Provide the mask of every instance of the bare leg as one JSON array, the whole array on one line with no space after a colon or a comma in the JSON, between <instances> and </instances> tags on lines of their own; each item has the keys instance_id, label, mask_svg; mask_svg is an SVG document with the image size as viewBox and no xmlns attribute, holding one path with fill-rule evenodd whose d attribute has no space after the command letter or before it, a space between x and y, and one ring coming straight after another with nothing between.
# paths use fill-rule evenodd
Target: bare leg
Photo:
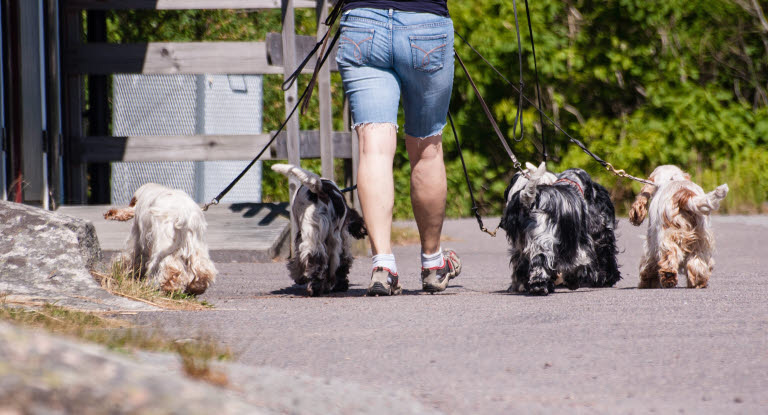
<instances>
[{"instance_id":1,"label":"bare leg","mask_svg":"<svg viewBox=\"0 0 768 415\"><path fill-rule=\"evenodd\" d=\"M419 231L423 254L431 254L436 253L440 246L440 238L444 219L447 189L447 183L442 146L442 135L421 139L406 135L406 148L408 152L411 168L411 199L414 215Z\"/></svg>"},{"instance_id":2,"label":"bare leg","mask_svg":"<svg viewBox=\"0 0 768 415\"><path fill-rule=\"evenodd\" d=\"M359 125L356 129L359 139L359 164L357 180L359 197L364 220L367 228L373 255L392 253L391 244L391 230L394 199L393 162L396 149L396 129L394 125L386 123L382 124Z\"/></svg>"}]
</instances>

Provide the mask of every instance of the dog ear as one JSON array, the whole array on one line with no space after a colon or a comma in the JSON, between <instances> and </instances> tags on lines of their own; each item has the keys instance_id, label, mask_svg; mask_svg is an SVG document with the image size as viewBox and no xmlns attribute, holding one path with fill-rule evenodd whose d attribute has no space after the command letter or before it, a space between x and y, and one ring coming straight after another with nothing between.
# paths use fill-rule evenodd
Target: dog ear
<instances>
[{"instance_id":1,"label":"dog ear","mask_svg":"<svg viewBox=\"0 0 768 415\"><path fill-rule=\"evenodd\" d=\"M537 166L532 163L528 162L526 162L525 165L526 169L530 172L532 172L536 170L537 168Z\"/></svg>"}]
</instances>

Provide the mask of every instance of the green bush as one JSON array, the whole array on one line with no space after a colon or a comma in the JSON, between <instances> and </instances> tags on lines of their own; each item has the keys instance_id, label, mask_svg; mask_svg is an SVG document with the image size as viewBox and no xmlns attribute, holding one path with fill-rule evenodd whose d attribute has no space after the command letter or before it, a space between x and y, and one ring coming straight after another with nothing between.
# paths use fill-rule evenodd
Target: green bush
<instances>
[{"instance_id":1,"label":"green bush","mask_svg":"<svg viewBox=\"0 0 768 415\"><path fill-rule=\"evenodd\" d=\"M632 175L645 177L659 164L678 164L707 191L726 181L732 189L722 208L723 212L768 212L768 175L765 168L768 156L768 32L760 21L760 15L768 6L765 0L758 1L763 10L754 9L753 3L733 0L671 0L656 3L638 0L575 1L543 0L530 2L544 112L601 157ZM620 212L625 211L641 184L611 176L546 121L542 127L535 109L526 102L523 107L524 136L513 137L513 125L518 103L518 95L458 38L455 45L521 162L541 160L541 132L549 152L551 169L557 171L571 167L583 167L610 190ZM279 11L250 12L222 11L166 12L116 12L110 15L111 41L163 40L263 40L266 32L280 30ZM472 184L483 214L501 214L504 190L514 170L458 65L451 104ZM513 5L507 0L451 1L450 9L457 31L463 35L515 84L519 83ZM449 217L471 216L471 204L452 134L447 128L444 141L449 191L447 213ZM410 168L402 141L395 160L395 217L404 218L412 216L408 191ZM276 129L285 115L280 76L266 76L265 85L264 130ZM533 63L524 2L518 2L522 37L526 97L535 98ZM285 180L265 169L264 200L287 200ZM338 74L333 74L333 89L335 129L340 129L343 94ZM302 34L315 34L314 11L297 12L297 31ZM307 116L302 117L302 129L317 128L316 99ZM305 161L303 166L319 171L319 161ZM307 82L307 76L301 76L299 89Z\"/></svg>"}]
</instances>

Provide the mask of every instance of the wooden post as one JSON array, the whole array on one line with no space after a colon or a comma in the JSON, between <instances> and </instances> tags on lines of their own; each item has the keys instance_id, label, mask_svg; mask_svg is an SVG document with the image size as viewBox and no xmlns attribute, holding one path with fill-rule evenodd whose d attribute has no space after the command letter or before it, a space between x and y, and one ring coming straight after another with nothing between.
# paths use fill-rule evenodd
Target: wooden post
<instances>
[{"instance_id":1,"label":"wooden post","mask_svg":"<svg viewBox=\"0 0 768 415\"><path fill-rule=\"evenodd\" d=\"M297 67L296 52L294 0L282 0L282 37L284 60L283 58L284 79L287 79ZM288 154L288 160L290 164L300 166L299 118L298 111L286 125L286 134ZM284 93L285 113L287 117L297 102L297 81ZM295 179L291 178L289 181L289 192L291 207L293 203L293 196L300 183ZM295 229L292 210L291 208L291 253L296 252L293 246L298 229Z\"/></svg>"},{"instance_id":2,"label":"wooden post","mask_svg":"<svg viewBox=\"0 0 768 415\"><path fill-rule=\"evenodd\" d=\"M62 190L60 185L61 181L61 115L60 92L59 36L59 13L58 0L45 0L45 29L46 37L45 42L46 72L47 128L49 161L50 195L54 210L61 200Z\"/></svg>"},{"instance_id":3,"label":"wooden post","mask_svg":"<svg viewBox=\"0 0 768 415\"><path fill-rule=\"evenodd\" d=\"M334 180L334 156L332 136L333 127L331 91L330 85L331 81L330 74L330 62L326 62L321 68L318 74L319 125L320 139L321 165L321 175L330 180ZM317 7L317 23L318 31L317 36L319 42L329 29L324 23L329 13L327 0L318 0ZM320 60L323 56L318 56L318 65ZM330 38L328 42L330 46Z\"/></svg>"},{"instance_id":4,"label":"wooden post","mask_svg":"<svg viewBox=\"0 0 768 415\"><path fill-rule=\"evenodd\" d=\"M80 161L79 154L79 139L83 134L82 104L83 100L83 77L76 73L65 73L62 86L63 104L63 128L64 132L62 148L64 154L66 202L73 204L85 204L87 200L86 194L87 186L85 164ZM79 10L70 10L61 15L62 43L64 50L71 50L81 43L80 38L82 31L82 20Z\"/></svg>"},{"instance_id":5,"label":"wooden post","mask_svg":"<svg viewBox=\"0 0 768 415\"><path fill-rule=\"evenodd\" d=\"M47 198L47 193L43 162L44 147L43 142L43 123L40 42L40 27L41 5L37 0L18 1L16 18L18 22L18 45L19 51L17 97L20 111L18 117L20 122L17 131L18 137L21 148L21 169L24 182L23 191L23 203L42 204Z\"/></svg>"},{"instance_id":6,"label":"wooden post","mask_svg":"<svg viewBox=\"0 0 768 415\"><path fill-rule=\"evenodd\" d=\"M88 77L89 99L88 124L89 130L87 135L96 136L107 136L111 134L108 127L109 116L108 111L108 100L107 75L91 75ZM111 165L107 163L88 163L87 168L91 192L88 202L90 204L110 204L110 185ZM106 42L107 33L106 26L106 12L99 10L88 10L87 15L87 42Z\"/></svg>"},{"instance_id":7,"label":"wooden post","mask_svg":"<svg viewBox=\"0 0 768 415\"><path fill-rule=\"evenodd\" d=\"M357 184L357 178L359 159L359 143L356 130L351 128L351 117L348 97L345 97L343 107L342 114L343 130L347 131L351 129L350 141L351 139L351 156L349 160L345 160L345 171L348 171L350 176L348 181L347 186L352 186ZM356 209L360 209L359 200L357 191L351 192L350 201Z\"/></svg>"},{"instance_id":8,"label":"wooden post","mask_svg":"<svg viewBox=\"0 0 768 415\"><path fill-rule=\"evenodd\" d=\"M7 190L6 165L6 133L5 110L5 86L4 77L5 70L4 49L0 47L0 200L7 200L8 196ZM0 5L0 46L2 45L4 40L5 16L2 5Z\"/></svg>"}]
</instances>

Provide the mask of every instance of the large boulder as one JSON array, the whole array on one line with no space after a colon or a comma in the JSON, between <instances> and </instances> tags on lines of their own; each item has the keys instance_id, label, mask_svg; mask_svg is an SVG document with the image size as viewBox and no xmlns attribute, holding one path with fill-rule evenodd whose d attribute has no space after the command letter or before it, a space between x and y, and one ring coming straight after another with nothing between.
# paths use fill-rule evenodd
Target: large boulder
<instances>
[{"instance_id":1,"label":"large boulder","mask_svg":"<svg viewBox=\"0 0 768 415\"><path fill-rule=\"evenodd\" d=\"M163 368L137 361L128 355L111 352L100 346L77 343L39 332L16 327L0 322L0 413L21 414L183 414L259 414L270 413L247 403L223 389L201 382L197 382Z\"/></svg>"},{"instance_id":2,"label":"large boulder","mask_svg":"<svg viewBox=\"0 0 768 415\"><path fill-rule=\"evenodd\" d=\"M146 304L115 296L102 289L89 272L103 259L93 223L87 221L29 206L0 200L0 293L8 302L36 303L45 302L85 310L139 310L152 308Z\"/></svg>"},{"instance_id":3,"label":"large boulder","mask_svg":"<svg viewBox=\"0 0 768 415\"><path fill-rule=\"evenodd\" d=\"M184 374L177 356L160 353L138 352L131 354L113 352L97 345L83 344L37 331L15 327L0 321L0 413L21 414L166 414L293 414L314 415L337 414L374 415L439 415L438 411L424 406L409 393L388 388L372 388L336 379L324 379L275 368L253 367L235 363L213 363L211 369L224 376L217 386L193 379Z\"/></svg>"}]
</instances>

